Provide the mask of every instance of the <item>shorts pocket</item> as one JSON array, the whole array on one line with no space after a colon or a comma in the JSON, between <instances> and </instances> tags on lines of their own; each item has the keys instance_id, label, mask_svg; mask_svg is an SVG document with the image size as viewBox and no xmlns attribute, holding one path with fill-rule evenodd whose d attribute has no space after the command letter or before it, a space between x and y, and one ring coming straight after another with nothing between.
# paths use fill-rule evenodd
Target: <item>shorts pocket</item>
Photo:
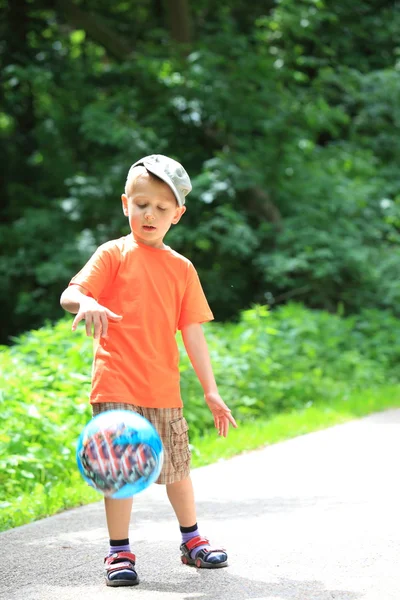
<instances>
[{"instance_id":1,"label":"shorts pocket","mask_svg":"<svg viewBox=\"0 0 400 600\"><path fill-rule=\"evenodd\" d=\"M170 443L171 461L174 467L177 471L182 470L190 460L191 454L189 447L188 429L189 429L186 419L182 417L178 419L170 422Z\"/></svg>"}]
</instances>

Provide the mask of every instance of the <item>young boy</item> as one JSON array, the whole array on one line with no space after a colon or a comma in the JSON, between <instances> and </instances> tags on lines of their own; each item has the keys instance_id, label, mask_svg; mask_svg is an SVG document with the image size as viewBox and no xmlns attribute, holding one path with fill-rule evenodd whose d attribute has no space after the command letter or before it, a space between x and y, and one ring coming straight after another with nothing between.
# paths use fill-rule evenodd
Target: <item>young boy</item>
<instances>
[{"instance_id":1,"label":"young boy","mask_svg":"<svg viewBox=\"0 0 400 600\"><path fill-rule=\"evenodd\" d=\"M168 497L178 520L182 537L181 562L203 568L216 568L227 566L227 554L223 549L211 547L208 540L200 535L198 529L193 489L190 474L190 452L188 442L188 425L183 415L179 384L179 354L175 338L176 332L180 328L186 350L203 389L205 400L213 415L215 426L220 434L226 438L230 424L237 426L230 410L218 393L201 324L213 318L196 272L191 262L164 244L164 237L172 225L177 224L185 211L185 198L192 188L189 177L182 165L164 155L150 155L131 165L122 197L123 212L129 220L131 234L101 245L80 272L73 278L61 297L61 304L64 309L76 315L72 325L73 332L80 321L85 320L86 334L94 337L94 355L90 401L95 415L110 409L126 409L135 411L147 418L156 427L164 445L165 455L163 468L157 483L165 484ZM106 584L110 586L137 585L139 581L135 568L135 557L129 546L129 526L133 499L120 500L105 498L105 509L110 542L109 554L105 559Z\"/></svg>"}]
</instances>

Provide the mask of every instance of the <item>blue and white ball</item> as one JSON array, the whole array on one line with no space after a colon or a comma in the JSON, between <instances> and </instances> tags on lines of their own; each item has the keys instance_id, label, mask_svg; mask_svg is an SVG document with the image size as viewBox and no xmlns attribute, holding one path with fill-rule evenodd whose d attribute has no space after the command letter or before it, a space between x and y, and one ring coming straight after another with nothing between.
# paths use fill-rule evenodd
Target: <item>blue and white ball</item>
<instances>
[{"instance_id":1,"label":"blue and white ball","mask_svg":"<svg viewBox=\"0 0 400 600\"><path fill-rule=\"evenodd\" d=\"M84 479L98 491L108 497L119 499L130 497L142 491L157 480L162 468L163 460L163 448L161 440L154 426L142 416L132 411L126 410L112 410L101 413L93 418L86 426L79 437L76 454L78 467Z\"/></svg>"}]
</instances>

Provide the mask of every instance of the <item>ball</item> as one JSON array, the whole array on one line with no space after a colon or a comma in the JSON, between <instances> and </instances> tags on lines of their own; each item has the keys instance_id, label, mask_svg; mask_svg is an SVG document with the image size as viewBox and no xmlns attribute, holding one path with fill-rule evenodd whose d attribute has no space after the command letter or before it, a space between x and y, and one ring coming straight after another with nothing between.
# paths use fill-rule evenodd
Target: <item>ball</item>
<instances>
[{"instance_id":1,"label":"ball","mask_svg":"<svg viewBox=\"0 0 400 600\"><path fill-rule=\"evenodd\" d=\"M78 440L76 452L76 457L79 470L86 482L107 497L119 499L130 497L144 490L157 479L161 471L163 462L163 448L161 440L154 426L142 416L132 411L126 410L112 410L101 413L90 420L83 430Z\"/></svg>"}]
</instances>

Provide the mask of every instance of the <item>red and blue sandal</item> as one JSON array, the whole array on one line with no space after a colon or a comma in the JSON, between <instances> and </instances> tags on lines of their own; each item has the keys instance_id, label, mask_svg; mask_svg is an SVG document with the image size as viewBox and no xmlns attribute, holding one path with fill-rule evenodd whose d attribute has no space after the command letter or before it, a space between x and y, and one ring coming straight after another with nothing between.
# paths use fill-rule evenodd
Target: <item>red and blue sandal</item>
<instances>
[{"instance_id":1,"label":"red and blue sandal","mask_svg":"<svg viewBox=\"0 0 400 600\"><path fill-rule=\"evenodd\" d=\"M106 585L114 587L125 586L133 586L139 584L139 579L134 567L135 567L136 556L130 552L118 552L104 559L105 567L105 573Z\"/></svg>"},{"instance_id":2,"label":"red and blue sandal","mask_svg":"<svg viewBox=\"0 0 400 600\"><path fill-rule=\"evenodd\" d=\"M185 543L181 544L180 549L182 553L181 558L182 563L188 565L193 565L199 568L206 568L211 569L224 567L228 565L228 558L225 549L211 547L208 539L200 536L196 536ZM204 548L195 553L194 558L191 557L191 552L197 547L207 545L207 548Z\"/></svg>"}]
</instances>

